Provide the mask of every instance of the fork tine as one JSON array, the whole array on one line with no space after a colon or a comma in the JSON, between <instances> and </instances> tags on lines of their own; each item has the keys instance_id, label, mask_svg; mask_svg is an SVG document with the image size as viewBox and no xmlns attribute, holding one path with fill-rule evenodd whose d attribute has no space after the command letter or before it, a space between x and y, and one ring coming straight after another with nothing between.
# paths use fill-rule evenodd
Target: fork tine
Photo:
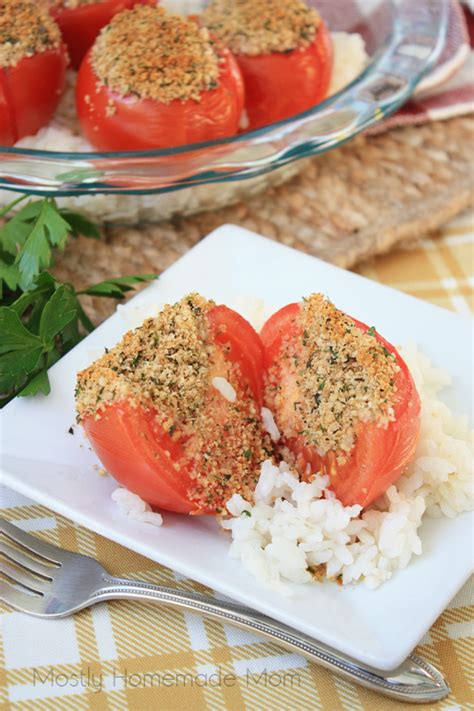
<instances>
[{"instance_id":1,"label":"fork tine","mask_svg":"<svg viewBox=\"0 0 474 711\"><path fill-rule=\"evenodd\" d=\"M17 549L5 543L0 543L0 554L2 554L12 561L26 569L44 577L51 579L53 572L56 568L51 566L45 565L36 559L34 559L24 554Z\"/></svg>"},{"instance_id":2,"label":"fork tine","mask_svg":"<svg viewBox=\"0 0 474 711\"><path fill-rule=\"evenodd\" d=\"M31 552L35 553L49 561L58 564L62 564L70 554L66 551L63 551L57 547L44 541L32 536L0 517L0 531L2 532L13 541L19 544Z\"/></svg>"},{"instance_id":3,"label":"fork tine","mask_svg":"<svg viewBox=\"0 0 474 711\"><path fill-rule=\"evenodd\" d=\"M14 608L22 612L37 614L42 614L44 611L44 598L36 595L29 595L19 590L9 583L8 581L2 580L2 584L0 588L0 599Z\"/></svg>"},{"instance_id":4,"label":"fork tine","mask_svg":"<svg viewBox=\"0 0 474 711\"><path fill-rule=\"evenodd\" d=\"M14 567L2 561L1 569L4 574L13 581L37 593L47 593L51 585L51 582L39 579L19 568Z\"/></svg>"}]
</instances>

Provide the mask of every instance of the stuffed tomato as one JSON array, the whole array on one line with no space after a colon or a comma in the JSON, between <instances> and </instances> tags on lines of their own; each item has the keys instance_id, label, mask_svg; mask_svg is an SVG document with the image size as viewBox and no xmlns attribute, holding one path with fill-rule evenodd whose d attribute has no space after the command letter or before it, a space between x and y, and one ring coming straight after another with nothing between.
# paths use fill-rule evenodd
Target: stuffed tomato
<instances>
[{"instance_id":1,"label":"stuffed tomato","mask_svg":"<svg viewBox=\"0 0 474 711\"><path fill-rule=\"evenodd\" d=\"M137 5L134 9L118 14L102 32L82 63L78 77L76 93L77 112L84 134L95 147L102 150L139 150L165 148L231 136L238 130L244 103L244 88L238 65L228 50L210 39L206 29L199 27L195 22L169 14L157 7Z\"/></svg>"},{"instance_id":2,"label":"stuffed tomato","mask_svg":"<svg viewBox=\"0 0 474 711\"><path fill-rule=\"evenodd\" d=\"M344 505L359 504L366 507L382 494L403 473L414 454L420 426L420 400L408 368L394 347L382 338L374 328L370 328L340 311L322 295L313 295L301 303L290 304L273 315L262 328L261 336L265 350L266 369L265 384L265 403L272 410L285 447L302 477L307 478L318 472L329 475L331 488Z\"/></svg>"},{"instance_id":3,"label":"stuffed tomato","mask_svg":"<svg viewBox=\"0 0 474 711\"><path fill-rule=\"evenodd\" d=\"M221 511L232 494L239 493L249 496L255 485L259 466L266 456L260 413L262 403L264 354L260 339L248 322L226 306L219 306L192 293L173 306L166 306L155 319L149 319L140 327L128 333L120 343L79 375L76 395L78 416L93 447L106 469L124 486L155 507L182 513L213 513Z\"/></svg>"},{"instance_id":4,"label":"stuffed tomato","mask_svg":"<svg viewBox=\"0 0 474 711\"><path fill-rule=\"evenodd\" d=\"M109 23L118 12L133 7L136 3L149 4L156 4L155 0L49 0L51 5L51 15L59 25L64 41L67 46L72 66L78 68L85 54L96 38L102 28Z\"/></svg>"},{"instance_id":5,"label":"stuffed tomato","mask_svg":"<svg viewBox=\"0 0 474 711\"><path fill-rule=\"evenodd\" d=\"M64 87L67 62L67 52L62 42L59 28L50 16L45 6L32 0L0 0L0 144L10 146L23 137L37 133L50 119L56 108Z\"/></svg>"},{"instance_id":6,"label":"stuffed tomato","mask_svg":"<svg viewBox=\"0 0 474 711\"><path fill-rule=\"evenodd\" d=\"M317 11L301 0L286 0L276 3L269 0L211 0L203 14L203 21L211 33L223 41L232 51L239 65L245 83L247 128L254 129L289 117L309 109L324 99L328 91L333 65L332 41L326 26Z\"/></svg>"}]
</instances>

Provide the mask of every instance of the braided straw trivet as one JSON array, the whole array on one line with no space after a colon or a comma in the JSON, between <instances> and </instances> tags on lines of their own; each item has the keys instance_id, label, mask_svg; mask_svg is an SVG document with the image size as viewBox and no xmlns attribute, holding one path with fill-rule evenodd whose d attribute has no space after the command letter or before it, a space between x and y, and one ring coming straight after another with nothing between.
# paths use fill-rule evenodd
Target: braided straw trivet
<instances>
[{"instance_id":1,"label":"braided straw trivet","mask_svg":"<svg viewBox=\"0 0 474 711\"><path fill-rule=\"evenodd\" d=\"M349 269L361 260L390 250L394 245L406 244L433 231L473 201L474 117L463 117L421 126L396 129L381 135L361 136L344 146L308 161L300 174L287 184L267 190L244 203L186 218L133 228L105 227L102 241L81 238L72 242L58 263L55 271L59 276L80 286L114 276L142 272L161 272L208 233L223 223L235 223ZM115 308L106 300L96 299L91 302L93 315L98 322Z\"/></svg>"}]
</instances>

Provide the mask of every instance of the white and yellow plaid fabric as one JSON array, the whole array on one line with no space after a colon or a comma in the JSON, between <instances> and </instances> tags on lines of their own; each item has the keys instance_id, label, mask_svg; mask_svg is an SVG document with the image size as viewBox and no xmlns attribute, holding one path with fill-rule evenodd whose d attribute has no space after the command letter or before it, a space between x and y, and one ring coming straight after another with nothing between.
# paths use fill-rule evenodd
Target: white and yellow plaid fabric
<instances>
[{"instance_id":1,"label":"white and yellow plaid fabric","mask_svg":"<svg viewBox=\"0 0 474 711\"><path fill-rule=\"evenodd\" d=\"M183 613L151 603L112 602L82 612L71 618L55 621L44 621L25 616L3 607L0 652L0 703L4 709L45 710L142 710L146 709L208 711L286 711L290 709L336 711L394 710L409 707L381 697L348 682L253 635L191 614ZM466 214L449 224L436 239L426 238L413 250L395 252L360 266L359 273L466 315L472 310L474 214ZM56 544L97 558L114 574L167 585L208 592L203 587L116 544L101 537L12 492L3 491L3 515L16 524ZM416 649L444 672L453 691L448 698L430 708L457 710L474 709L474 667L472 655L474 608L474 585L472 581L463 588Z\"/></svg>"}]
</instances>

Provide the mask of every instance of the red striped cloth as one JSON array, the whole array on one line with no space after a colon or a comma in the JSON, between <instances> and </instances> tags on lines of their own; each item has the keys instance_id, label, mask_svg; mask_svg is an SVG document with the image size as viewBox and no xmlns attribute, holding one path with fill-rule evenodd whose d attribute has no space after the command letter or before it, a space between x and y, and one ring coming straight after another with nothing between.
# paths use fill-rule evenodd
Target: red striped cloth
<instances>
[{"instance_id":1,"label":"red striped cloth","mask_svg":"<svg viewBox=\"0 0 474 711\"><path fill-rule=\"evenodd\" d=\"M445 47L435 68L422 81L417 88L415 96L393 115L371 129L371 132L380 132L394 127L418 124L433 120L441 120L469 113L474 111L474 16L468 7L462 8L458 0L451 0L447 38Z\"/></svg>"}]
</instances>

